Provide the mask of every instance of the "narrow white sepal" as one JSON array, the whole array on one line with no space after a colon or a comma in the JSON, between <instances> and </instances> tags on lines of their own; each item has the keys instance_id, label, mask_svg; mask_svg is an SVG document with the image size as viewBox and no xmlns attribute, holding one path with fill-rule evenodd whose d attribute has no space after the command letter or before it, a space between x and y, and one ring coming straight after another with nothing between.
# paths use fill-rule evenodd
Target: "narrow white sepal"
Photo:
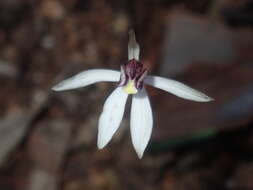
<instances>
[{"instance_id":1,"label":"narrow white sepal","mask_svg":"<svg viewBox=\"0 0 253 190\"><path fill-rule=\"evenodd\" d=\"M141 159L150 139L152 131L153 125L153 120L152 111L148 96L144 88L136 94L133 95L131 110L130 128L131 132L131 136L133 145L138 156Z\"/></svg>"},{"instance_id":2,"label":"narrow white sepal","mask_svg":"<svg viewBox=\"0 0 253 190\"><path fill-rule=\"evenodd\" d=\"M73 89L87 86L93 84L97 82L101 82L105 81L110 82L116 82L120 80L120 72L118 71L103 69L94 69L90 70L84 71L70 78L64 80L53 87L52 90L56 91L60 91Z\"/></svg>"},{"instance_id":3,"label":"narrow white sepal","mask_svg":"<svg viewBox=\"0 0 253 190\"><path fill-rule=\"evenodd\" d=\"M118 128L122 120L128 95L122 89L122 87L117 87L112 93L106 100L105 104L104 105L103 110L100 116L98 126L98 134L97 145L99 149L101 149L107 145Z\"/></svg>"},{"instance_id":4,"label":"narrow white sepal","mask_svg":"<svg viewBox=\"0 0 253 190\"><path fill-rule=\"evenodd\" d=\"M128 51L128 58L129 60L134 59L139 60L140 49L139 45L136 41L135 32L132 30L129 31L129 36Z\"/></svg>"},{"instance_id":5,"label":"narrow white sepal","mask_svg":"<svg viewBox=\"0 0 253 190\"><path fill-rule=\"evenodd\" d=\"M208 102L214 100L214 99L209 97L203 93L196 90L180 82L174 80L156 76L147 76L144 80L145 83L157 88L164 90L173 94L177 96L182 98L199 102Z\"/></svg>"}]
</instances>

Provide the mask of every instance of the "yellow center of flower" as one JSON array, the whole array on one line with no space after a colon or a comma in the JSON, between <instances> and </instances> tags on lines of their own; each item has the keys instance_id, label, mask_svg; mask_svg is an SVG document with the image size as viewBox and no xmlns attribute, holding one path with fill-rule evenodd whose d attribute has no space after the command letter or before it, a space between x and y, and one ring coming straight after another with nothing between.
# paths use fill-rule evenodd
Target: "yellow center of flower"
<instances>
[{"instance_id":1,"label":"yellow center of flower","mask_svg":"<svg viewBox=\"0 0 253 190\"><path fill-rule=\"evenodd\" d=\"M135 86L134 81L130 80L129 80L127 84L123 87L123 90L128 94L136 94L138 91Z\"/></svg>"}]
</instances>

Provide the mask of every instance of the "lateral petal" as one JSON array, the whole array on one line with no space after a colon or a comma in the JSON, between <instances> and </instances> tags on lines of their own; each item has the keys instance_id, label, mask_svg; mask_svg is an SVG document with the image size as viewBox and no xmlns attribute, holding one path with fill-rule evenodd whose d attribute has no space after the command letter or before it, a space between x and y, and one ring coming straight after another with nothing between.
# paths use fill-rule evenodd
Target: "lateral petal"
<instances>
[{"instance_id":1,"label":"lateral petal","mask_svg":"<svg viewBox=\"0 0 253 190\"><path fill-rule=\"evenodd\" d=\"M144 88L141 91L136 94L133 95L131 110L130 128L131 132L132 143L139 158L142 158L144 152L150 139L152 131L153 125L153 120L152 111L148 96Z\"/></svg>"},{"instance_id":2,"label":"lateral petal","mask_svg":"<svg viewBox=\"0 0 253 190\"><path fill-rule=\"evenodd\" d=\"M103 69L94 69L90 70L84 71L74 76L64 80L53 87L52 90L56 91L60 91L73 89L87 86L93 84L97 82L101 82L105 81L112 82L116 82L120 80L120 72L118 71Z\"/></svg>"},{"instance_id":3,"label":"lateral petal","mask_svg":"<svg viewBox=\"0 0 253 190\"><path fill-rule=\"evenodd\" d=\"M157 88L164 90L173 94L179 97L190 100L200 102L208 102L214 100L213 98L209 97L203 93L196 90L182 83L175 80L165 78L157 76L147 76L144 80L145 83L154 87Z\"/></svg>"},{"instance_id":4,"label":"lateral petal","mask_svg":"<svg viewBox=\"0 0 253 190\"><path fill-rule=\"evenodd\" d=\"M118 128L122 120L128 95L122 89L122 87L118 87L113 91L111 95L107 98L103 108L103 110L100 116L98 126L98 134L97 145L99 149L101 149L108 144L114 134Z\"/></svg>"}]
</instances>

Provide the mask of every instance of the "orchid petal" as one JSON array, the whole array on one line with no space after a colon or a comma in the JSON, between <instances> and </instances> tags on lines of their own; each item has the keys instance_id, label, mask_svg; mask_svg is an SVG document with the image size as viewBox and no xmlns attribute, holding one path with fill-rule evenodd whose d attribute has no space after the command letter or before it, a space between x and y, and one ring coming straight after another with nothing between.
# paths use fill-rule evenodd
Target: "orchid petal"
<instances>
[{"instance_id":1,"label":"orchid petal","mask_svg":"<svg viewBox=\"0 0 253 190\"><path fill-rule=\"evenodd\" d=\"M144 88L142 90L138 92L139 93L133 95L131 111L131 116L130 125L132 142L135 149L139 158L142 158L144 151L145 150L150 139L153 125L153 120L152 111L148 96Z\"/></svg>"},{"instance_id":2,"label":"orchid petal","mask_svg":"<svg viewBox=\"0 0 253 190\"><path fill-rule=\"evenodd\" d=\"M128 51L128 58L129 60L134 59L139 60L140 49L139 45L136 41L135 32L132 30L129 31L129 36Z\"/></svg>"},{"instance_id":3,"label":"orchid petal","mask_svg":"<svg viewBox=\"0 0 253 190\"><path fill-rule=\"evenodd\" d=\"M99 149L101 149L108 144L114 134L118 128L122 120L128 95L122 89L122 87L117 87L107 99L104 105L102 113L99 119L98 130L98 136L97 145Z\"/></svg>"},{"instance_id":4,"label":"orchid petal","mask_svg":"<svg viewBox=\"0 0 253 190\"><path fill-rule=\"evenodd\" d=\"M102 69L94 69L90 70L84 71L70 78L64 80L56 85L52 88L55 91L60 91L73 89L87 86L93 84L97 82L107 81L108 82L115 82L119 81L120 77L120 72L112 70Z\"/></svg>"},{"instance_id":5,"label":"orchid petal","mask_svg":"<svg viewBox=\"0 0 253 190\"><path fill-rule=\"evenodd\" d=\"M145 83L157 88L164 90L173 94L177 96L182 98L199 102L208 102L214 100L203 93L196 90L180 82L174 80L156 76L147 76L144 81Z\"/></svg>"}]
</instances>

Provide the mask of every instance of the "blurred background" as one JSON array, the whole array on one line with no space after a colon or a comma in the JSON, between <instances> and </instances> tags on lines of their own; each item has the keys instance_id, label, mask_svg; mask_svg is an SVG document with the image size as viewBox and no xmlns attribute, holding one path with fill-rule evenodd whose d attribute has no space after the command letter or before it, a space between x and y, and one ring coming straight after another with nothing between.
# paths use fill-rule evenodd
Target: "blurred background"
<instances>
[{"instance_id":1,"label":"blurred background","mask_svg":"<svg viewBox=\"0 0 253 190\"><path fill-rule=\"evenodd\" d=\"M249 190L253 189L253 22L253 1L246 0L120 0L0 0L0 79L1 83L0 100L0 190L85 190L116 190L121 189L170 190ZM134 28L141 47L141 59L150 73L176 79L213 97L216 101L208 103L200 103L188 101L156 89L148 88L154 115L154 127L151 141L144 155L143 159L139 160L132 146L129 130L129 105L119 131L114 135L112 142L103 150L97 150L96 144L97 132L97 122L105 100L116 84L100 83L76 90L57 93L50 90L52 86L63 79L84 70L95 68L119 69L120 65L127 61L128 30Z\"/></svg>"}]
</instances>

